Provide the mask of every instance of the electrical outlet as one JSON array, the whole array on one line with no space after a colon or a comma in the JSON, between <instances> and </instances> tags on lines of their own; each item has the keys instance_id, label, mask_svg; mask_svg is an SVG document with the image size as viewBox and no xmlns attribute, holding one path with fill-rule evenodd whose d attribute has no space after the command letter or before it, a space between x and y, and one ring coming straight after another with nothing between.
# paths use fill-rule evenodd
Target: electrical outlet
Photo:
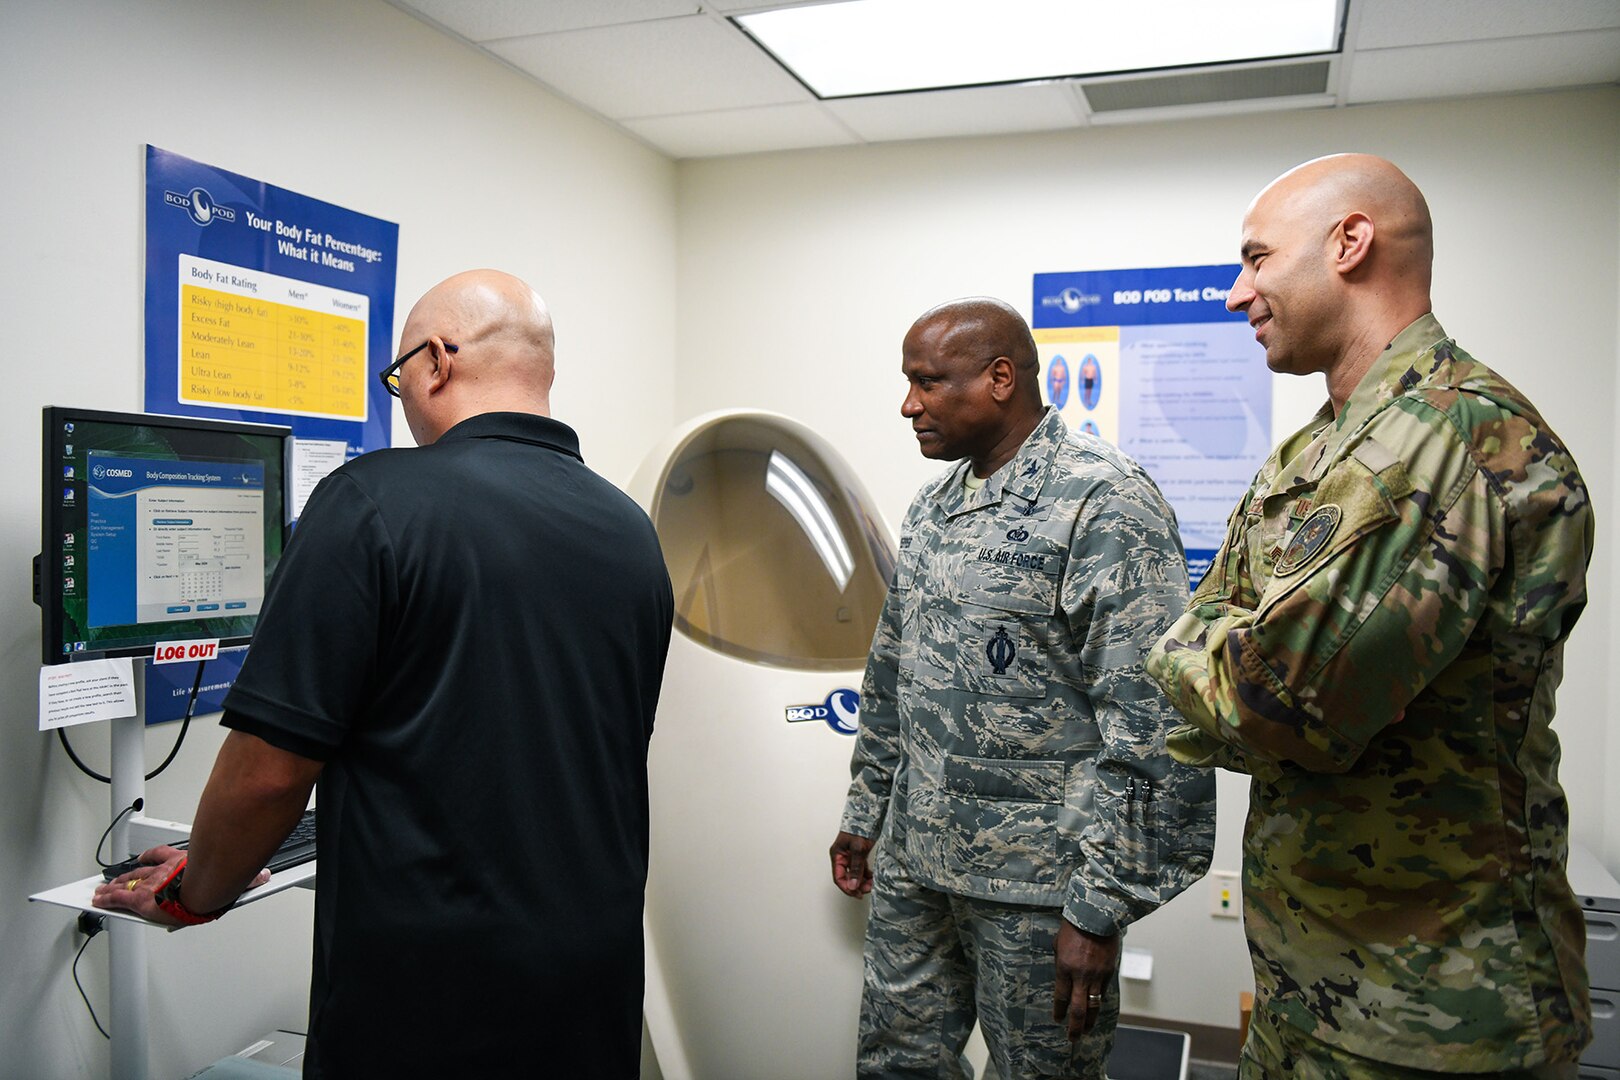
<instances>
[{"instance_id":1,"label":"electrical outlet","mask_svg":"<svg viewBox=\"0 0 1620 1080\"><path fill-rule=\"evenodd\" d=\"M1241 908L1239 886L1239 873L1230 871L1212 871L1209 875L1211 891L1211 916L1219 918L1240 918Z\"/></svg>"}]
</instances>

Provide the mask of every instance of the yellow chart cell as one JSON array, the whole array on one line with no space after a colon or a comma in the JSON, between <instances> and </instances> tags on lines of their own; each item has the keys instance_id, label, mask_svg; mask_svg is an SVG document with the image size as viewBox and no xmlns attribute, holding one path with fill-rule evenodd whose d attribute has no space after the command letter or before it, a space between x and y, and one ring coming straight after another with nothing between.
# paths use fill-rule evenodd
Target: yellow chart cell
<instances>
[{"instance_id":1,"label":"yellow chart cell","mask_svg":"<svg viewBox=\"0 0 1620 1080\"><path fill-rule=\"evenodd\" d=\"M180 399L188 402L229 407L303 413L361 420L365 419L365 324L360 320L185 284L180 293Z\"/></svg>"}]
</instances>

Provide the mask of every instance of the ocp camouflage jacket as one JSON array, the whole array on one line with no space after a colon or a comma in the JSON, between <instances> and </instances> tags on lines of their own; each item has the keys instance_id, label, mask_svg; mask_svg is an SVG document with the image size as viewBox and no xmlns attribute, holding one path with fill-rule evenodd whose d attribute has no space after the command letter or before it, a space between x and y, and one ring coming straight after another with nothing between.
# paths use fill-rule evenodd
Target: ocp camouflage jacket
<instances>
[{"instance_id":1,"label":"ocp camouflage jacket","mask_svg":"<svg viewBox=\"0 0 1620 1080\"><path fill-rule=\"evenodd\" d=\"M1480 1073L1574 1060L1591 1036L1582 917L1565 878L1569 811L1557 777L1559 742L1550 728L1566 639L1584 605L1594 526L1587 491L1571 455L1521 393L1460 349L1428 314L1396 336L1335 417L1328 407L1276 449L1231 517L1226 542L1183 616L1150 657L1148 668L1189 722L1169 737L1177 759L1252 773L1244 862L1245 921L1261 1002L1288 1022L1346 1051L1413 1068Z\"/></svg>"}]
</instances>

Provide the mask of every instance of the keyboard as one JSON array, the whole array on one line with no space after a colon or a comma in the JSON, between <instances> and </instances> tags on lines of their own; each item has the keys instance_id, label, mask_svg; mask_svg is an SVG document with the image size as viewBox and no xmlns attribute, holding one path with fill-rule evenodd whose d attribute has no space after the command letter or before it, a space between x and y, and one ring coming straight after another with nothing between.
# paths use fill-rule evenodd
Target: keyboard
<instances>
[{"instance_id":1,"label":"keyboard","mask_svg":"<svg viewBox=\"0 0 1620 1080\"><path fill-rule=\"evenodd\" d=\"M310 809L305 811L292 831L267 861L266 866L272 874L314 860L316 856L316 810ZM103 878L108 881L141 865L138 854L103 869ZM171 846L183 850L188 847L188 841L181 840Z\"/></svg>"},{"instance_id":2,"label":"keyboard","mask_svg":"<svg viewBox=\"0 0 1620 1080\"><path fill-rule=\"evenodd\" d=\"M273 874L316 859L316 811L311 809L305 811L292 831L267 862L266 867Z\"/></svg>"}]
</instances>

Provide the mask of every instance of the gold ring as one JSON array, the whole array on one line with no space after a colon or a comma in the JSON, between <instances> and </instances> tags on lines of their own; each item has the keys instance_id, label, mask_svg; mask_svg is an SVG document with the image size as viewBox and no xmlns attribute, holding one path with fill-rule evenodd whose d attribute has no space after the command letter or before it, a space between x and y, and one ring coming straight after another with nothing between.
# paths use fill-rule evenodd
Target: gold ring
<instances>
[{"instance_id":1,"label":"gold ring","mask_svg":"<svg viewBox=\"0 0 1620 1080\"><path fill-rule=\"evenodd\" d=\"M126 886L127 890L132 891L136 889L139 883L139 879L131 879Z\"/></svg>"}]
</instances>

